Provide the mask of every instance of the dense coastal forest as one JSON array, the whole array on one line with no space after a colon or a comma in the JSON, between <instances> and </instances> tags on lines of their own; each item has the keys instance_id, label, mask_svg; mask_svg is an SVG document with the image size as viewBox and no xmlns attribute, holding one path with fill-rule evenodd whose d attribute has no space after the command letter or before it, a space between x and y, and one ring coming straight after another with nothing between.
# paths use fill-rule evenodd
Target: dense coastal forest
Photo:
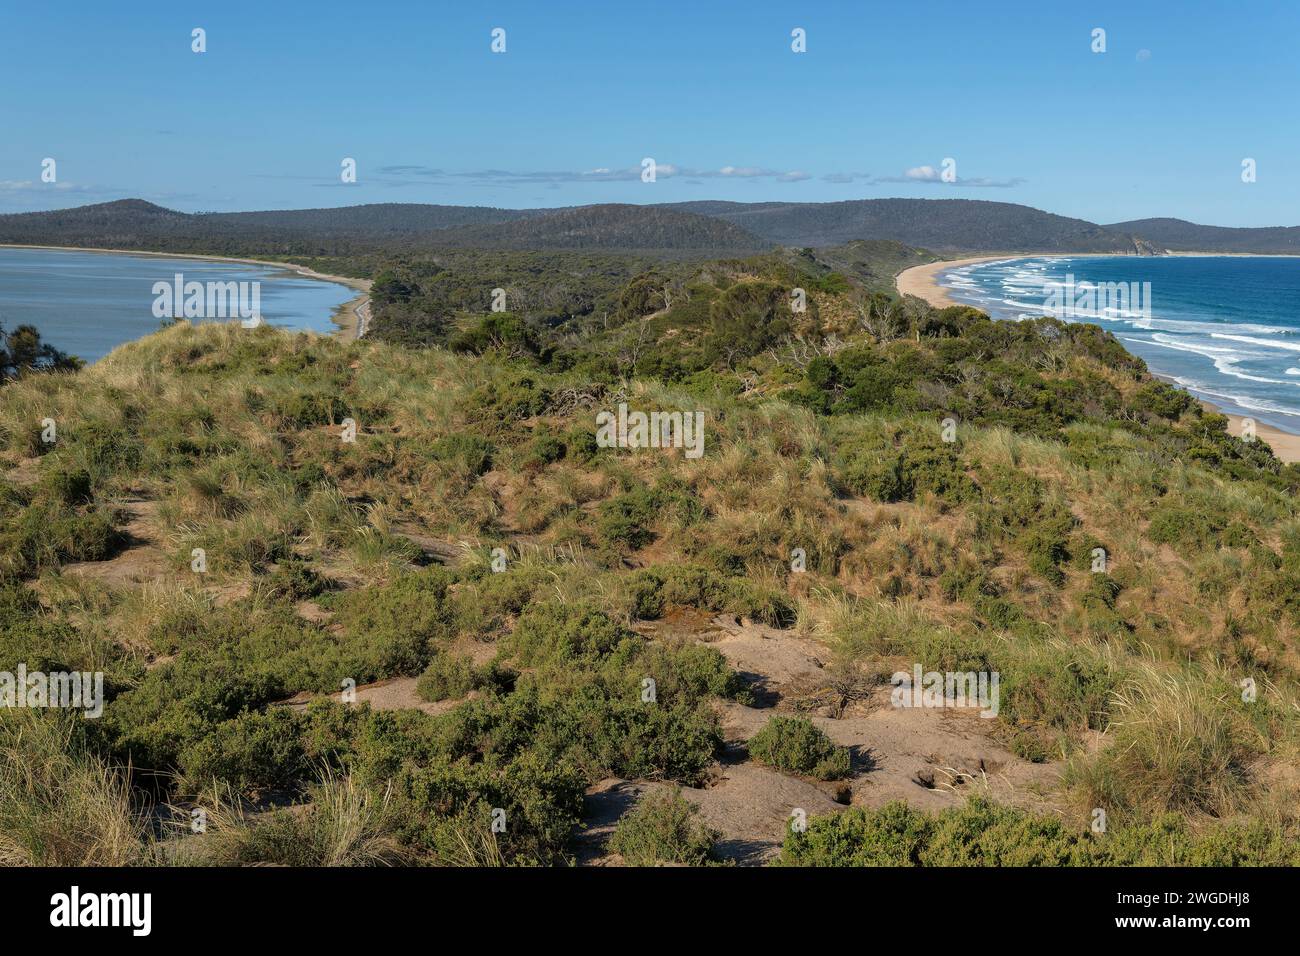
<instances>
[{"instance_id":1,"label":"dense coastal forest","mask_svg":"<svg viewBox=\"0 0 1300 956\"><path fill-rule=\"evenodd\" d=\"M896 295L894 273L936 256L892 240L695 255L617 249L346 247L327 219L313 252L254 238L236 249L373 279L373 331L361 341L181 320L85 369L16 374L0 395L0 670L103 671L106 701L100 719L17 708L0 718L0 860L39 865L253 864L349 865L418 864L1155 865L1300 863L1296 804L1300 604L1300 470L1243 440L1097 327L1043 319L1013 324ZM891 675L913 669L1000 674L997 717L891 706ZM596 416L621 407L702 415L702 451L600 446Z\"/></svg>"}]
</instances>

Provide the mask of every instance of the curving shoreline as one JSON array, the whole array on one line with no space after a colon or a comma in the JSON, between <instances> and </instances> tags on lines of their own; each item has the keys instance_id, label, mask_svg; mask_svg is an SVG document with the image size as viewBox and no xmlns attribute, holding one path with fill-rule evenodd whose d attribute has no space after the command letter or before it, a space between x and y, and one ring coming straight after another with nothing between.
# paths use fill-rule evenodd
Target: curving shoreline
<instances>
[{"instance_id":1,"label":"curving shoreline","mask_svg":"<svg viewBox=\"0 0 1300 956\"><path fill-rule=\"evenodd\" d=\"M941 274L951 269L979 263L1004 261L1016 259L1053 257L1066 258L1109 258L1123 255L1123 253L1087 253L1031 252L1020 251L939 261L909 268L896 275L896 286L901 294L918 296L934 307L942 308L965 304L952 299L945 288L938 281Z\"/></svg>"},{"instance_id":2,"label":"curving shoreline","mask_svg":"<svg viewBox=\"0 0 1300 956\"><path fill-rule=\"evenodd\" d=\"M940 308L961 305L949 296L947 290L938 283L939 276L948 270L962 266L1007 259L1032 257L1033 253L1009 253L1002 256L982 256L940 261L911 267L896 275L896 287L901 294L919 297L935 307Z\"/></svg>"},{"instance_id":3,"label":"curving shoreline","mask_svg":"<svg viewBox=\"0 0 1300 956\"><path fill-rule=\"evenodd\" d=\"M939 277L948 270L971 264L1022 258L1037 258L1052 255L1075 258L1100 254L1046 253L1032 253L1022 252L939 261L909 268L898 274L895 284L901 294L917 296L936 308L943 308L963 304L953 300L939 283ZM1274 426L1256 422L1255 427L1257 438L1270 446L1277 458L1286 463L1300 463L1300 435L1290 433ZM1194 395L1204 409L1228 418L1228 430L1231 435L1241 437L1246 417L1228 412L1211 402ZM1169 377L1153 373L1158 379L1177 385Z\"/></svg>"},{"instance_id":4,"label":"curving shoreline","mask_svg":"<svg viewBox=\"0 0 1300 956\"><path fill-rule=\"evenodd\" d=\"M359 295L338 306L331 318L339 327L333 334L350 341L364 336L369 319L369 292L372 284L371 280L327 274L296 264L270 260L198 254L187 254L115 248L96 248L6 243L0 243L0 248L12 248L78 252L233 263L240 264L268 266L295 273L307 278L341 284L358 291Z\"/></svg>"}]
</instances>

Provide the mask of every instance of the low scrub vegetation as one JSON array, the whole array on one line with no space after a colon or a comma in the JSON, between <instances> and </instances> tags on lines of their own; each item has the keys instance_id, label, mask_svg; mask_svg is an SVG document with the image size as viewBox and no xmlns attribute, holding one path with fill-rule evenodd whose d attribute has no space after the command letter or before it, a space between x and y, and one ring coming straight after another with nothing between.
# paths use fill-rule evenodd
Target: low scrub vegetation
<instances>
[{"instance_id":1,"label":"low scrub vegetation","mask_svg":"<svg viewBox=\"0 0 1300 956\"><path fill-rule=\"evenodd\" d=\"M698 809L675 790L660 790L642 797L634 808L621 819L610 842L610 849L621 855L626 863L633 866L649 866L673 864L686 865L701 865L710 859L717 835L697 819Z\"/></svg>"},{"instance_id":2,"label":"low scrub vegetation","mask_svg":"<svg viewBox=\"0 0 1300 956\"><path fill-rule=\"evenodd\" d=\"M749 752L757 761L787 772L810 776L823 780L834 780L849 776L851 761L848 749L835 746L825 734L807 719L775 716L749 742Z\"/></svg>"},{"instance_id":3,"label":"low scrub vegetation","mask_svg":"<svg viewBox=\"0 0 1300 956\"><path fill-rule=\"evenodd\" d=\"M1300 553L1299 470L1228 434L1224 420L1160 381L1101 329L1046 320L1001 324L967 308L936 310L890 296L810 253L710 262L591 261L604 279L578 277L546 308L535 281L514 312L487 313L472 255L470 276L418 259L387 266L372 342L181 321L80 371L24 374L0 390L0 668L101 670L107 699L99 721L33 712L0 714L0 860L21 863L563 864L573 860L586 789L609 776L696 788L717 774L727 712L773 703L761 675L748 674L719 635L741 627L756 641L807 640L828 663L839 710L860 703L898 669L998 673L1001 708L980 730L1021 760L1060 765L1051 818L983 802L932 817L902 807L834 813L787 839L782 861L792 864L1230 863L1287 861L1295 831ZM853 786L871 770L818 728L840 713L783 698L748 745L748 757L778 772ZM711 843L681 795L649 798L619 826L614 848L632 863L701 863ZM699 411L705 422L703 455L597 446L595 414L619 407ZM216 822L203 838L158 829L165 807L204 807ZM1104 807L1113 827L1102 836L1072 822ZM522 253L508 267L522 285L538 264ZM32 430L50 416L60 424L53 445ZM808 293L805 313L789 309L793 285ZM356 442L341 440L342 418L357 422Z\"/></svg>"}]
</instances>

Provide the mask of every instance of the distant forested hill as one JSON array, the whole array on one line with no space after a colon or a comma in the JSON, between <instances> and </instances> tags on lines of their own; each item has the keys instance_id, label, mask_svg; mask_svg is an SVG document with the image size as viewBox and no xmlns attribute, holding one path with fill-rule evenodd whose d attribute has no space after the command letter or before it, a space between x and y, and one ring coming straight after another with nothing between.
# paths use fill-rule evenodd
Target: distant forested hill
<instances>
[{"instance_id":1,"label":"distant forested hill","mask_svg":"<svg viewBox=\"0 0 1300 956\"><path fill-rule=\"evenodd\" d=\"M491 250L660 251L676 255L743 255L777 246L824 247L859 242L891 242L948 255L985 252L1040 251L1158 254L1166 249L1223 252L1300 253L1300 227L1238 228L1206 226L1175 219L1148 219L1102 225L1010 203L957 199L879 199L824 203L744 203L709 201L651 205L606 204L547 209L528 209L389 203L323 209L187 214L133 199L57 211L0 215L0 242L150 249L177 252L295 257L361 257L383 252L429 252L441 250Z\"/></svg>"},{"instance_id":2,"label":"distant forested hill","mask_svg":"<svg viewBox=\"0 0 1300 956\"><path fill-rule=\"evenodd\" d=\"M751 252L771 247L772 243L728 222L699 214L658 206L607 204L547 211L495 225L468 226L446 232L447 244L462 248L545 249L636 249L699 250L717 253Z\"/></svg>"},{"instance_id":3,"label":"distant forested hill","mask_svg":"<svg viewBox=\"0 0 1300 956\"><path fill-rule=\"evenodd\" d=\"M205 220L222 227L270 229L315 236L339 236L361 232L368 235L407 236L458 227L487 225L506 222L547 212L544 210L515 210L487 207L400 203L385 203L331 208L205 214Z\"/></svg>"},{"instance_id":4,"label":"distant forested hill","mask_svg":"<svg viewBox=\"0 0 1300 956\"><path fill-rule=\"evenodd\" d=\"M772 244L720 219L663 207L609 204L559 209L523 210L407 204L384 204L312 210L185 214L139 200L124 200L73 209L0 216L0 242L112 248L116 247L197 253L296 256L356 256L380 250L494 249L653 250L740 254L766 249Z\"/></svg>"},{"instance_id":5,"label":"distant forested hill","mask_svg":"<svg viewBox=\"0 0 1300 956\"><path fill-rule=\"evenodd\" d=\"M721 218L764 238L786 245L814 246L836 244L861 239L886 239L943 252L1032 251L1149 253L1161 251L1118 230L1016 204L973 200L875 199L827 203L729 203L712 201L675 204L676 208Z\"/></svg>"},{"instance_id":6,"label":"distant forested hill","mask_svg":"<svg viewBox=\"0 0 1300 956\"><path fill-rule=\"evenodd\" d=\"M1175 218L1152 218L1112 224L1107 229L1133 234L1175 251L1300 254L1300 227L1234 228L1202 225Z\"/></svg>"}]
</instances>

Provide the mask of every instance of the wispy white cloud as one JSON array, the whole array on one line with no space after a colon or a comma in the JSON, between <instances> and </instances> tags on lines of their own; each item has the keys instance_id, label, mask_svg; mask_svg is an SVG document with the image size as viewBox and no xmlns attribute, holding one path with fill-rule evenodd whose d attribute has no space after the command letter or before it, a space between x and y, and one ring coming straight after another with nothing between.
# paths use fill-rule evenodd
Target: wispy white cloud
<instances>
[{"instance_id":1,"label":"wispy white cloud","mask_svg":"<svg viewBox=\"0 0 1300 956\"><path fill-rule=\"evenodd\" d=\"M634 182L640 181L643 173L641 165L621 167L596 167L584 170L515 170L487 169L464 171L449 171L440 168L409 164L381 166L377 170L382 184L393 185L455 181L500 185L560 185L564 184ZM710 179L767 180L778 182L798 182L813 178L802 170L782 170L753 166L728 165L717 168L703 168L685 167L670 163L658 162L655 167L656 180L678 178L698 181Z\"/></svg>"},{"instance_id":2,"label":"wispy white cloud","mask_svg":"<svg viewBox=\"0 0 1300 956\"><path fill-rule=\"evenodd\" d=\"M984 177L972 178L957 176L950 180L945 180L942 171L928 164L907 168L900 176L875 177L871 182L877 184L930 184L962 188L1009 188L1023 184L1026 180L1020 177L1004 179L995 179Z\"/></svg>"}]
</instances>

